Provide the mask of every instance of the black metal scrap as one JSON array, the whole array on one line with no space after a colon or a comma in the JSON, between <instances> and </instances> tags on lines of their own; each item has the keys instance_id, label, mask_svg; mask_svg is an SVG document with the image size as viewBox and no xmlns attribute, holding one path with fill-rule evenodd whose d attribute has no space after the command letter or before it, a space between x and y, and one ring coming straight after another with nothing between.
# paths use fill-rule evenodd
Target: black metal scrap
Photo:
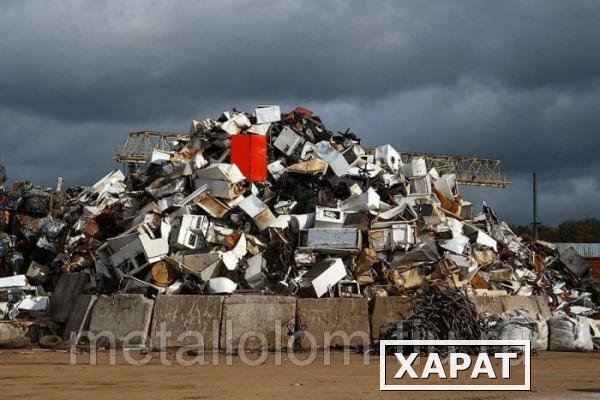
<instances>
[{"instance_id":1,"label":"black metal scrap","mask_svg":"<svg viewBox=\"0 0 600 400\"><path fill-rule=\"evenodd\" d=\"M485 324L479 317L474 305L468 298L465 291L452 288L444 284L431 283L423 286L415 292L413 300L413 315L407 319L391 325L387 336L391 339L453 340L478 340L490 338L490 333ZM421 352L437 352L443 354L449 353L449 346L431 346L419 348ZM453 351L463 352L469 354L481 351L473 346L457 345L453 347Z\"/></svg>"}]
</instances>

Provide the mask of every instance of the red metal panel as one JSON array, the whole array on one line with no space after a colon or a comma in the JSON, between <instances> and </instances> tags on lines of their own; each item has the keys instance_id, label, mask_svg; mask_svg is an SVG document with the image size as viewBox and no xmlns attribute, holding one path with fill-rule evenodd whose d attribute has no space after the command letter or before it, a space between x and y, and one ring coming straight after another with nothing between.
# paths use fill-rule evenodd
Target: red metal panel
<instances>
[{"instance_id":1,"label":"red metal panel","mask_svg":"<svg viewBox=\"0 0 600 400\"><path fill-rule=\"evenodd\" d=\"M231 162L237 165L241 172L249 179L249 160L248 155L251 151L251 140L249 136L245 135L235 135L231 137Z\"/></svg>"},{"instance_id":2,"label":"red metal panel","mask_svg":"<svg viewBox=\"0 0 600 400\"><path fill-rule=\"evenodd\" d=\"M266 136L258 135L251 135L252 150L250 166L251 173L252 177L251 181L263 181L267 179L267 147Z\"/></svg>"},{"instance_id":3,"label":"red metal panel","mask_svg":"<svg viewBox=\"0 0 600 400\"><path fill-rule=\"evenodd\" d=\"M242 134L232 136L231 141L231 162L237 165L246 178L250 181L264 181L267 177L267 163L266 136L258 135L246 135Z\"/></svg>"}]
</instances>

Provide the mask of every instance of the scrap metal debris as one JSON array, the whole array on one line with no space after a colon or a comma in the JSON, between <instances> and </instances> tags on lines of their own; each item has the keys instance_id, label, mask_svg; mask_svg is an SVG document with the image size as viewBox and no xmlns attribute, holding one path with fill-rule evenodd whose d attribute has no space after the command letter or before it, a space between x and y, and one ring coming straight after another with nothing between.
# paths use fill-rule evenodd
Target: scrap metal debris
<instances>
[{"instance_id":1,"label":"scrap metal debris","mask_svg":"<svg viewBox=\"0 0 600 400\"><path fill-rule=\"evenodd\" d=\"M278 106L260 106L252 112L228 111L217 117L192 122L190 135L174 135L145 157L136 153L136 160L146 160L124 173L114 169L90 187L52 188L36 186L28 182L14 182L10 188L0 187L0 318L7 320L45 315L51 295L63 275L77 272L90 276L84 290L94 294L141 293L147 295L257 293L304 297L385 296L401 295L416 299L423 329L442 339L452 332L463 339L478 336L480 327L463 295L548 295L553 307L573 314L598 314L597 286L588 280L589 271L574 254L560 255L552 244L520 238L484 203L481 214L475 215L472 204L462 198L455 174L440 173L420 155L403 156L391 144L367 149L352 131L331 133L317 115L302 106L282 115ZM6 172L0 168L0 186L6 179Z\"/></svg>"},{"instance_id":2,"label":"scrap metal debris","mask_svg":"<svg viewBox=\"0 0 600 400\"><path fill-rule=\"evenodd\" d=\"M480 318L474 306L460 290L433 284L423 284L415 293L413 304L413 315L402 321L390 324L386 337L392 339L449 340L447 339L476 340L493 336L484 320ZM433 346L428 349L420 349L424 351L432 351L444 354L448 354L448 346ZM473 346L455 345L455 351L469 353L474 350Z\"/></svg>"}]
</instances>

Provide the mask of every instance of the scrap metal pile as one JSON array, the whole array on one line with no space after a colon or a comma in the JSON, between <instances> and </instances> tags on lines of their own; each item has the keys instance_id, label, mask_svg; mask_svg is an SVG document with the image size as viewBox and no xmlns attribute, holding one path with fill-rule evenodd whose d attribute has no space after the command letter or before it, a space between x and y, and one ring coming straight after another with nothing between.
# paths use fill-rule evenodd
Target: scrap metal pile
<instances>
[{"instance_id":1,"label":"scrap metal pile","mask_svg":"<svg viewBox=\"0 0 600 400\"><path fill-rule=\"evenodd\" d=\"M193 122L189 137L171 142L169 150L154 150L145 164L127 174L114 169L91 187L71 187L64 191L18 183L1 192L2 228L0 235L0 317L13 319L21 312L43 312L61 273L84 272L90 275L89 292L163 294L269 293L302 297L411 296L424 284L439 283L473 293L521 295L549 294L555 307L570 308L586 315L597 311L597 288L586 283L587 270L578 264L578 257L564 258L548 243L526 241L518 237L484 204L482 214L474 215L472 204L462 199L454 174L441 175L421 158L404 159L390 144L367 150L351 131L332 133L312 111L299 107L283 115L278 106L260 106L252 113L227 111L217 118Z\"/></svg>"}]
</instances>

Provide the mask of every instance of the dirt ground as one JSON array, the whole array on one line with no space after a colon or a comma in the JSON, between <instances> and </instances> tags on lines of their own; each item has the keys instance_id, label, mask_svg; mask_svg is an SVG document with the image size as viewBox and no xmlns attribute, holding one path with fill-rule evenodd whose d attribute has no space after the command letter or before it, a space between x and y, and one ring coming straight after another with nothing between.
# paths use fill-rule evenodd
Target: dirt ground
<instances>
[{"instance_id":1,"label":"dirt ground","mask_svg":"<svg viewBox=\"0 0 600 400\"><path fill-rule=\"evenodd\" d=\"M369 360L370 365L365 366L361 355L351 353L349 365L344 365L343 352L331 352L331 365L324 365L321 353L310 366L294 365L286 354L282 354L281 365L276 365L276 356L270 353L263 364L256 366L247 366L239 356L231 357L232 365L228 365L225 354L219 354L218 365L212 355L205 355L207 365L180 366L162 366L158 353L150 353L151 361L143 366L128 365L121 353L117 358L117 365L109 365L108 353L98 353L98 365L90 365L88 354L78 355L77 365L70 365L70 355L66 352L29 349L29 350L0 350L0 398L69 399L179 399L183 400L208 399L286 399L297 398L320 399L410 399L414 398L437 399L568 399L600 399L600 354L564 353L543 352L532 357L532 392L379 392L379 356L372 356ZM172 352L166 359L175 360Z\"/></svg>"}]
</instances>

